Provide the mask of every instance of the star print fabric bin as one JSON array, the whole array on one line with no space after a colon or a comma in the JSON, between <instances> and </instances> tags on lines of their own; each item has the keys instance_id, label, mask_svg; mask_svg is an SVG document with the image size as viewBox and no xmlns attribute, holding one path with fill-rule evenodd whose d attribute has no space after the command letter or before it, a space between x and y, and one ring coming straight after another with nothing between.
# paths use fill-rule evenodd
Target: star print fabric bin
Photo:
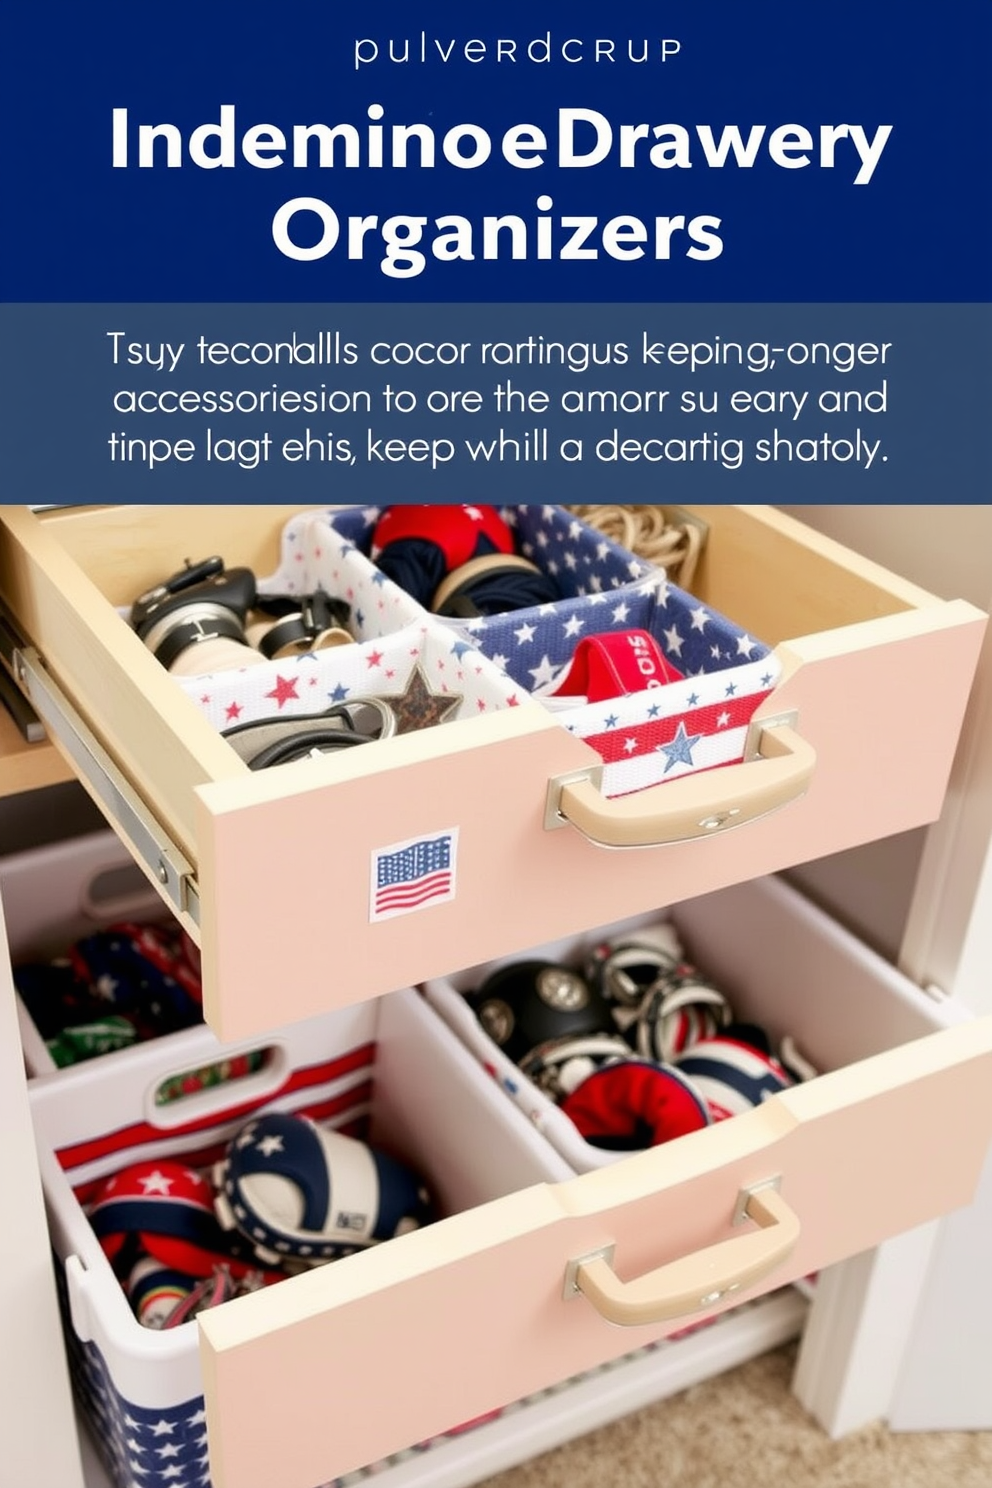
<instances>
[{"instance_id":1,"label":"star print fabric bin","mask_svg":"<svg viewBox=\"0 0 992 1488\"><path fill-rule=\"evenodd\" d=\"M280 569L258 581L259 594L304 595L320 589L350 606L347 627L356 643L227 671L175 678L220 732L269 718L288 719L318 713L333 705L371 698L383 699L395 714L398 733L455 719L472 718L517 704L520 690L466 637L441 625L377 568L329 523L333 513L300 513L283 527Z\"/></svg>"},{"instance_id":2,"label":"star print fabric bin","mask_svg":"<svg viewBox=\"0 0 992 1488\"><path fill-rule=\"evenodd\" d=\"M460 621L431 619L432 625L460 635L490 661L505 680L553 711L564 728L586 740L604 760L603 794L612 798L687 774L743 760L750 718L779 681L780 667L767 646L726 617L668 581L664 573L579 520L562 507L520 505L499 509L514 533L520 552L555 580L562 598L553 603ZM555 696L580 641L590 637L609 638L630 630L644 631L657 645L663 658L684 680L596 702ZM332 525L365 555L381 509L369 508L331 514Z\"/></svg>"},{"instance_id":3,"label":"star print fabric bin","mask_svg":"<svg viewBox=\"0 0 992 1488\"><path fill-rule=\"evenodd\" d=\"M73 1384L81 1410L117 1488L211 1487L196 1320L158 1331L140 1325L87 1217L87 1207L102 1181L132 1164L174 1161L207 1172L248 1117L257 1111L307 1114L330 1128L374 1144L415 1168L431 1192L438 1220L537 1182L560 1180L569 1171L509 1104L419 993L406 989L274 1032L255 1044L221 1044L205 1026L134 1049L121 1064L89 1063L29 1082L30 1099ZM262 1066L236 1083L196 1091L186 1100L159 1104L158 1093L174 1087L181 1073L265 1047ZM329 1473L333 1470L334 1371L349 1362L327 1358ZM279 1289L307 1282L304 1274L278 1280ZM401 1246L412 1237L403 1234L382 1243ZM342 1267L362 1258L355 1256L329 1262Z\"/></svg>"},{"instance_id":4,"label":"star print fabric bin","mask_svg":"<svg viewBox=\"0 0 992 1488\"><path fill-rule=\"evenodd\" d=\"M603 795L620 796L684 775L743 760L751 716L779 680L779 665L765 644L667 580L665 572L591 528L562 506L506 505L498 508L519 554L553 582L558 599L481 617L454 619L434 614L372 562L373 538L384 507L345 507L297 513L283 525L277 570L258 579L259 595L293 597L321 591L349 606L346 627L355 642L216 672L176 677L176 682L222 733L260 723L286 725L367 700L390 711L398 733L520 706L544 706L569 731L586 740L604 761ZM579 644L599 637L604 645L640 631L679 679L663 687L644 687L636 677L614 695L597 699L557 695Z\"/></svg>"}]
</instances>

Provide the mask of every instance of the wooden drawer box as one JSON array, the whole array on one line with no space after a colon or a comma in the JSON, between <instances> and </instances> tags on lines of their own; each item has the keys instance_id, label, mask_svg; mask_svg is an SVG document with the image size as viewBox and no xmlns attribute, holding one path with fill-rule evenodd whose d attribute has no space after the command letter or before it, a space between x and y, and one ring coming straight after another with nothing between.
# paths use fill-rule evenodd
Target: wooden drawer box
<instances>
[{"instance_id":1,"label":"wooden drawer box","mask_svg":"<svg viewBox=\"0 0 992 1488\"><path fill-rule=\"evenodd\" d=\"M766 507L696 507L710 531L693 592L775 649L783 680L759 710L754 759L609 802L596 789L599 757L536 702L384 740L374 746L252 774L131 631L118 609L189 559L220 551L228 563L274 571L283 526L295 507L82 507L35 514L20 506L1 509L0 592L10 630L6 645L24 689L113 824L202 947L206 1019L222 1038L240 1037L610 920L656 907L932 821L940 809L986 618L966 602L941 601ZM458 834L456 891L449 901L385 920L370 917L370 864L382 849L453 828ZM767 815L784 768L780 741L796 738L813 774L803 795ZM605 851L601 844L656 841L637 850ZM244 927L262 925L271 932L248 938Z\"/></svg>"}]
</instances>

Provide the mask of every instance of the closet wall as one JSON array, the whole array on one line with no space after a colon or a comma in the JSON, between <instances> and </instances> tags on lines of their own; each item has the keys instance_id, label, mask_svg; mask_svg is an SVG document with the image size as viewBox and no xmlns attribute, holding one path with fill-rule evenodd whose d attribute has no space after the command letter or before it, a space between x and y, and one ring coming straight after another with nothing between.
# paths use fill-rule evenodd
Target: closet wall
<instances>
[{"instance_id":1,"label":"closet wall","mask_svg":"<svg viewBox=\"0 0 992 1488\"><path fill-rule=\"evenodd\" d=\"M987 635L944 815L934 829L883 841L805 866L793 876L808 891L921 982L932 981L981 1013L992 1011L992 715L992 636ZM974 1203L937 1225L923 1285L913 1303L914 1313L888 1413L889 1424L896 1430L992 1430L992 1294L975 1280L985 1272L992 1242L992 1154ZM944 597L958 596L992 612L992 503L969 506L801 506L782 509Z\"/></svg>"}]
</instances>

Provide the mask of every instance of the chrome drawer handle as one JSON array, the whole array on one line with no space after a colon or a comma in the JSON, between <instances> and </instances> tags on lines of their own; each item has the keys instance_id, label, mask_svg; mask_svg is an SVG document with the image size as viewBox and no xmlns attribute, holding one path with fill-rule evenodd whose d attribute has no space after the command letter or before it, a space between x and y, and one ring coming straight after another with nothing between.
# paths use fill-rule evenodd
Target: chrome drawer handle
<instances>
[{"instance_id":1,"label":"chrome drawer handle","mask_svg":"<svg viewBox=\"0 0 992 1488\"><path fill-rule=\"evenodd\" d=\"M622 1282L613 1269L609 1252L600 1252L571 1262L566 1272L566 1296L582 1294L606 1321L622 1326L656 1323L702 1311L762 1280L783 1263L795 1247L800 1235L800 1220L772 1184L758 1186L742 1195L742 1213L759 1227L669 1263L629 1282Z\"/></svg>"},{"instance_id":2,"label":"chrome drawer handle","mask_svg":"<svg viewBox=\"0 0 992 1488\"><path fill-rule=\"evenodd\" d=\"M758 757L669 781L615 799L603 796L594 778L601 772L555 777L550 783L545 825L550 828L570 824L597 846L630 847L668 844L712 836L778 810L802 796L809 787L816 761L815 749L791 727L783 724L763 727L758 738Z\"/></svg>"}]
</instances>

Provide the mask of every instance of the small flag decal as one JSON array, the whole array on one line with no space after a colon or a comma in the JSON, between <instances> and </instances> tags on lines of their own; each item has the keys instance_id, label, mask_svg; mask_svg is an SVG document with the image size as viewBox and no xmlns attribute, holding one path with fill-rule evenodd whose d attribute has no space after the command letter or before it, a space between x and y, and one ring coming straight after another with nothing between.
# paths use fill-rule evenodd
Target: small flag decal
<instances>
[{"instance_id":1,"label":"small flag decal","mask_svg":"<svg viewBox=\"0 0 992 1488\"><path fill-rule=\"evenodd\" d=\"M453 899L455 894L455 874L458 828L410 839L372 852L371 868L370 920L374 921L395 916Z\"/></svg>"}]
</instances>

